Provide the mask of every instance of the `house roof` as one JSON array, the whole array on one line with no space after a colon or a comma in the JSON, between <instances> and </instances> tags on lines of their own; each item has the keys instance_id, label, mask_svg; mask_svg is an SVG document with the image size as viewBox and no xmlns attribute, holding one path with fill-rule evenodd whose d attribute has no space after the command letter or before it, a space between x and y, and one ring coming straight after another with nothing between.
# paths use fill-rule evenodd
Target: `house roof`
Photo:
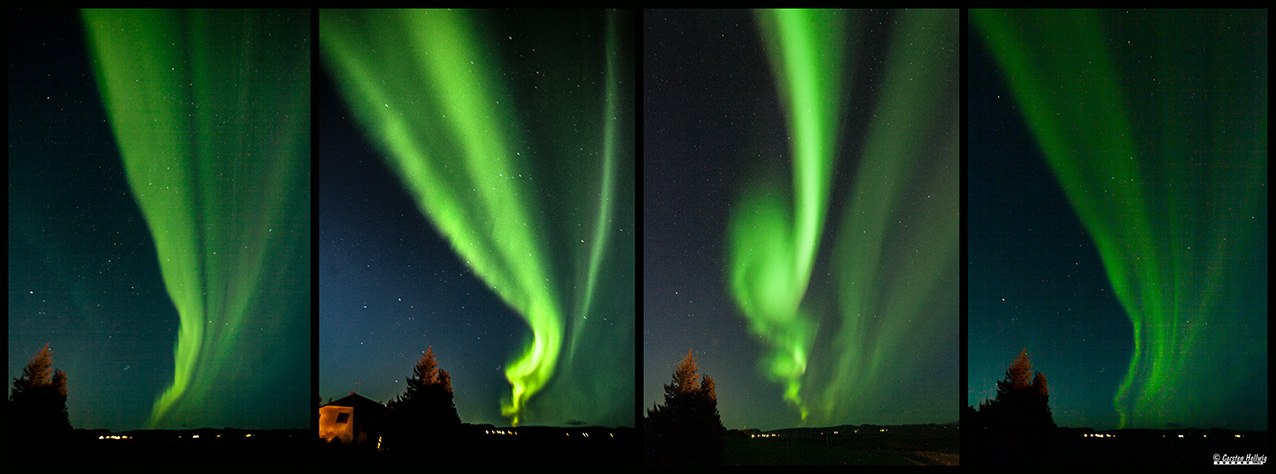
<instances>
[{"instance_id":1,"label":"house roof","mask_svg":"<svg viewBox=\"0 0 1276 474\"><path fill-rule=\"evenodd\" d=\"M330 406L351 407L357 409L369 408L373 410L386 410L387 406L352 392L350 395L324 405L322 406Z\"/></svg>"}]
</instances>

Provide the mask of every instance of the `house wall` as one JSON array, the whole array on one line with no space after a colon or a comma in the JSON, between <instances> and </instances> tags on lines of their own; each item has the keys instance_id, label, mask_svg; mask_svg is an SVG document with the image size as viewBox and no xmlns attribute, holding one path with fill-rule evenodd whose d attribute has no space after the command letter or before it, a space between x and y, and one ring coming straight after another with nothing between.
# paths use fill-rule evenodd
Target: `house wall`
<instances>
[{"instance_id":1,"label":"house wall","mask_svg":"<svg viewBox=\"0 0 1276 474\"><path fill-rule=\"evenodd\" d=\"M335 438L341 438L342 443L348 444L354 441L354 433L353 429L354 421L353 407L327 406L322 406L320 410L319 433L320 437L330 441ZM336 423L339 413L348 413L346 423Z\"/></svg>"}]
</instances>

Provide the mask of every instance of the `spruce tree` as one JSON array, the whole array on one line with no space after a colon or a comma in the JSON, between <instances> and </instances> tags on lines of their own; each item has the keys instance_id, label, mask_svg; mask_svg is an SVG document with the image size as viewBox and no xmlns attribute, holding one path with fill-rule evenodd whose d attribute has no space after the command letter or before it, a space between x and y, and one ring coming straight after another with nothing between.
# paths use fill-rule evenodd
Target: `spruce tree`
<instances>
[{"instance_id":1,"label":"spruce tree","mask_svg":"<svg viewBox=\"0 0 1276 474\"><path fill-rule=\"evenodd\" d=\"M392 433L400 447L424 442L439 444L454 436L461 424L454 402L450 374L439 367L431 346L422 354L414 368L413 374L407 381L406 391L387 404L392 416Z\"/></svg>"},{"instance_id":2,"label":"spruce tree","mask_svg":"<svg viewBox=\"0 0 1276 474\"><path fill-rule=\"evenodd\" d=\"M724 429L717 408L717 401L714 381L710 376L701 374L690 349L675 370L670 384L665 384L665 402L649 410L645 422L646 452L648 461L654 464L706 465L722 463Z\"/></svg>"},{"instance_id":3,"label":"spruce tree","mask_svg":"<svg viewBox=\"0 0 1276 474\"><path fill-rule=\"evenodd\" d=\"M980 411L981 421L990 429L1005 432L1021 432L1042 431L1055 428L1049 405L1049 397L1046 377L1040 372L1033 372L1030 360L1025 348L1007 370L1005 379L997 383L997 394L994 400L981 404Z\"/></svg>"},{"instance_id":4,"label":"spruce tree","mask_svg":"<svg viewBox=\"0 0 1276 474\"><path fill-rule=\"evenodd\" d=\"M54 361L47 343L27 364L21 377L14 379L9 401L9 424L12 452L26 454L28 459L32 456L43 456L55 451L68 441L72 430L67 409L67 377L64 372L53 368Z\"/></svg>"}]
</instances>

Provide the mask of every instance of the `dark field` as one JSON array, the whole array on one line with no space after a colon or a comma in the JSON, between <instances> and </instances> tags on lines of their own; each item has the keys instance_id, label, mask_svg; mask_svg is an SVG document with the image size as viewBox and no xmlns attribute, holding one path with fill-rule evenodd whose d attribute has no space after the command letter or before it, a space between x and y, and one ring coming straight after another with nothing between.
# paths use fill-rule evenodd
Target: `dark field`
<instances>
[{"instance_id":1,"label":"dark field","mask_svg":"<svg viewBox=\"0 0 1276 474\"><path fill-rule=\"evenodd\" d=\"M320 440L316 442L316 458L320 464L371 464L394 465L417 464L464 465L637 465L639 452L634 430L630 428L582 427L537 427L499 428L488 425L463 425L461 432L455 435L424 442L410 446L377 451L370 446L352 446L330 445Z\"/></svg>"},{"instance_id":2,"label":"dark field","mask_svg":"<svg viewBox=\"0 0 1276 474\"><path fill-rule=\"evenodd\" d=\"M728 433L725 445L725 464L730 465L959 465L960 431L957 424L944 424L882 426L868 425L821 428L798 428L762 432L754 430L744 431L733 430ZM769 438L760 435L775 435Z\"/></svg>"},{"instance_id":3,"label":"dark field","mask_svg":"<svg viewBox=\"0 0 1276 474\"><path fill-rule=\"evenodd\" d=\"M68 444L62 447L45 446L56 458L54 464L170 464L192 465L205 464L285 464L290 465L311 462L312 436L309 430L268 430L200 429L196 430L145 430L113 433L105 430L76 430Z\"/></svg>"},{"instance_id":4,"label":"dark field","mask_svg":"<svg viewBox=\"0 0 1276 474\"><path fill-rule=\"evenodd\" d=\"M251 465L408 464L465 465L635 465L638 452L633 429L588 427L570 428L544 427L500 428L468 426L464 432L429 444L394 450L377 450L374 443L357 446L330 445L317 438L311 430L238 430L234 429L168 430L148 430L124 432L111 432L104 430L76 430L69 442L40 444L40 455L31 460L53 458L52 464L175 464L190 465L213 464Z\"/></svg>"},{"instance_id":5,"label":"dark field","mask_svg":"<svg viewBox=\"0 0 1276 474\"><path fill-rule=\"evenodd\" d=\"M1017 464L1028 461L1044 465L1075 466L1165 466L1190 467L1213 466L1216 455L1220 460L1261 456L1267 455L1267 433L1263 431L1240 431L1216 429L1128 430L1096 431L1089 429L1060 428L1045 439L1019 439L1009 440L972 437L964 447L968 465L992 465Z\"/></svg>"}]
</instances>

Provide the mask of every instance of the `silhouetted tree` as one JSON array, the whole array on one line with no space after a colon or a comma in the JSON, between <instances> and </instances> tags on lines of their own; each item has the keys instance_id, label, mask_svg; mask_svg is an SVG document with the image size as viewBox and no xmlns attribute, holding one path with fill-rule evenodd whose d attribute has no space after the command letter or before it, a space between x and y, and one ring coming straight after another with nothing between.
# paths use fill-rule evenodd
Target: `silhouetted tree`
<instances>
[{"instance_id":1,"label":"silhouetted tree","mask_svg":"<svg viewBox=\"0 0 1276 474\"><path fill-rule=\"evenodd\" d=\"M1033 373L1030 359L1025 348L1006 371L1004 380L997 382L997 392L995 398L981 403L977 411L969 411L965 413L971 421L972 434L977 437L973 443L972 456L988 462L1014 462L1040 455L1041 450L1048 449L1056 430L1049 404L1049 396L1046 376L1039 372Z\"/></svg>"},{"instance_id":2,"label":"silhouetted tree","mask_svg":"<svg viewBox=\"0 0 1276 474\"><path fill-rule=\"evenodd\" d=\"M1047 383L1044 375L1038 372L1034 374L1029 357L1025 348L1007 370L1005 379L998 382L996 398L982 407L981 413L986 412L989 416L987 423L990 429L1006 431L1038 431L1056 428L1048 403L1049 399Z\"/></svg>"},{"instance_id":3,"label":"silhouetted tree","mask_svg":"<svg viewBox=\"0 0 1276 474\"><path fill-rule=\"evenodd\" d=\"M647 461L653 464L676 465L690 465L723 464L723 438L726 430L719 417L714 380L708 375L701 376L695 358L690 350L674 371L671 383L664 386L665 402L650 409L644 422L644 431Z\"/></svg>"},{"instance_id":4,"label":"silhouetted tree","mask_svg":"<svg viewBox=\"0 0 1276 474\"><path fill-rule=\"evenodd\" d=\"M422 355L415 366L413 374L408 380L405 392L387 403L391 416L390 429L391 439L387 444L393 448L406 447L411 448L413 444L428 443L437 446L455 438L461 424L454 402L450 376L447 371L439 368L431 346Z\"/></svg>"},{"instance_id":5,"label":"silhouetted tree","mask_svg":"<svg viewBox=\"0 0 1276 474\"><path fill-rule=\"evenodd\" d=\"M35 461L40 456L55 452L68 442L72 431L67 410L67 377L64 372L53 368L53 358L47 343L27 364L21 377L14 379L9 401L9 437L13 453L24 453L24 459Z\"/></svg>"}]
</instances>

